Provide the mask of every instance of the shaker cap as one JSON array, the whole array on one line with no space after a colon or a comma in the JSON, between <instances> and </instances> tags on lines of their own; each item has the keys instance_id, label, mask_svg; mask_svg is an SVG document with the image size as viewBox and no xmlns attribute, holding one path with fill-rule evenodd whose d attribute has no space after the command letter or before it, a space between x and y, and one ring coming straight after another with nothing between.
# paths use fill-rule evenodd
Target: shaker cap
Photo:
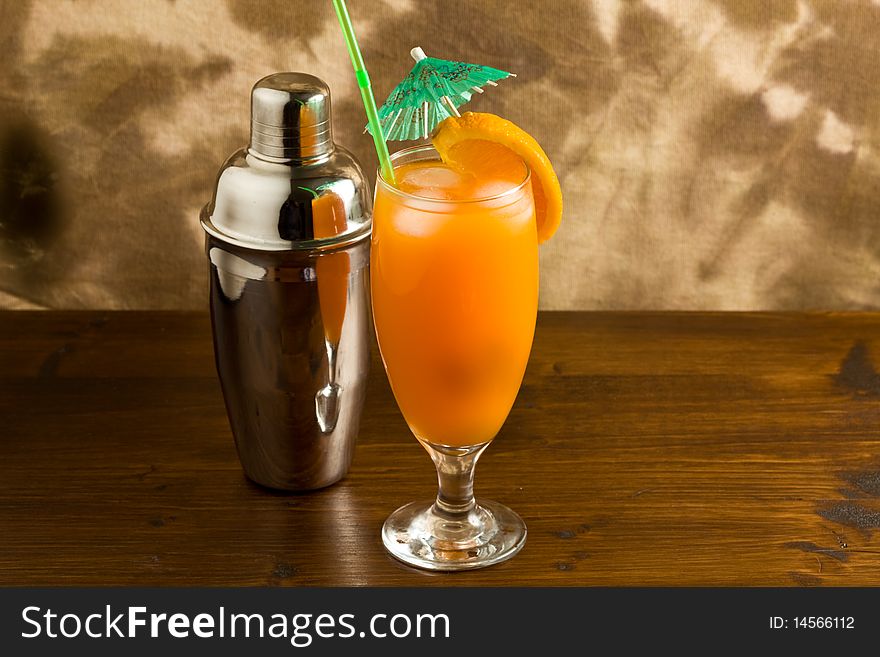
<instances>
[{"instance_id":1,"label":"shaker cap","mask_svg":"<svg viewBox=\"0 0 880 657\"><path fill-rule=\"evenodd\" d=\"M290 160L306 160L325 156L333 150L331 126L331 109L329 88L321 79L309 74L297 72L281 72L269 75L258 81L252 89L251 100L251 149L257 154L269 157Z\"/></svg>"},{"instance_id":2,"label":"shaker cap","mask_svg":"<svg viewBox=\"0 0 880 657\"><path fill-rule=\"evenodd\" d=\"M251 140L249 146L233 153L219 170L212 199L201 211L201 225L209 236L225 243L260 251L279 251L338 248L369 236L371 227L371 193L362 169L352 154L332 140L329 87L317 77L303 73L283 72L270 75L257 82L251 93Z\"/></svg>"}]
</instances>

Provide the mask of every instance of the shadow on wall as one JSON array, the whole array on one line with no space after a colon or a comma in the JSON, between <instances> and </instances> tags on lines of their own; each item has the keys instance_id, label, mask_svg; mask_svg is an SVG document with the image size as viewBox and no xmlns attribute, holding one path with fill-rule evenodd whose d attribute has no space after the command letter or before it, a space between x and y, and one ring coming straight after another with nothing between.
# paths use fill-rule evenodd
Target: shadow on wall
<instances>
[{"instance_id":1,"label":"shadow on wall","mask_svg":"<svg viewBox=\"0 0 880 657\"><path fill-rule=\"evenodd\" d=\"M41 129L25 116L19 115L0 124L0 219L0 261L2 268L0 279L0 292L20 295L43 276L46 253L57 240L64 227L61 211L63 206L57 189L58 173L50 151L50 144Z\"/></svg>"},{"instance_id":2,"label":"shadow on wall","mask_svg":"<svg viewBox=\"0 0 880 657\"><path fill-rule=\"evenodd\" d=\"M0 287L15 306L24 304L51 307L170 308L191 307L195 298L204 297L204 264L191 211L203 200L215 172L192 167L193 162L216 164L232 143L229 135L215 134L202 145L180 151L144 126L148 113L168 111L206 81L229 72L230 61L217 55L198 61L182 50L135 37L123 39L101 35L55 36L49 46L27 61L19 61L21 83L11 90L21 106L33 108L27 117L7 114L1 123L3 180L0 201L0 255L6 274Z\"/></svg>"},{"instance_id":3,"label":"shadow on wall","mask_svg":"<svg viewBox=\"0 0 880 657\"><path fill-rule=\"evenodd\" d=\"M732 0L676 2L648 0L620 5L615 21L612 65L619 85L584 138L566 135L581 150L580 164L568 164L565 191L570 209L574 198L588 219L564 223L561 235L591 251L590 257L572 261L564 244L550 243L541 256L545 271L549 260L561 261L569 279L583 282L569 286L560 306L632 308L799 309L811 308L860 309L880 307L878 240L880 236L880 161L876 147L880 133L880 4L868 0L840 3L825 0L765 2Z\"/></svg>"},{"instance_id":4,"label":"shadow on wall","mask_svg":"<svg viewBox=\"0 0 880 657\"><path fill-rule=\"evenodd\" d=\"M880 128L880 5L869 2L843 4L828 1L763 3L755 1L725 0L721 3L734 21L746 29L771 32L783 25L801 25L791 31L789 42L770 65L765 83L754 94L722 96L697 126L700 162L716 162L734 172L750 171L750 182L731 203L729 220L712 248L700 258L700 278L710 280L732 267L741 248L754 248L756 240L769 235L768 222L776 218L786 252L779 253L781 263L766 262L766 303L774 307L877 308L880 304L876 279L880 249L880 177L876 148Z\"/></svg>"}]
</instances>

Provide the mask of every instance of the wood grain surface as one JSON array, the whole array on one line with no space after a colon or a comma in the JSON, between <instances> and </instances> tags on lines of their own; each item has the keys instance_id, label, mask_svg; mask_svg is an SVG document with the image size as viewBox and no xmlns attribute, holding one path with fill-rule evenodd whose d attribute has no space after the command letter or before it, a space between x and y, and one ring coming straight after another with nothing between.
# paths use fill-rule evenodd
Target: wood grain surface
<instances>
[{"instance_id":1,"label":"wood grain surface","mask_svg":"<svg viewBox=\"0 0 880 657\"><path fill-rule=\"evenodd\" d=\"M434 469L400 417L379 361L374 359L361 436L349 477L318 493L291 495L270 492L246 481L238 465L214 368L207 313L0 312L0 585L21 585L880 585L880 378L871 359L880 357L880 314L542 313L524 386L508 422L477 468L477 494L507 503L524 517L530 530L527 545L511 562L470 573L430 574L401 565L385 554L379 540L380 523L399 504L434 495Z\"/></svg>"}]
</instances>

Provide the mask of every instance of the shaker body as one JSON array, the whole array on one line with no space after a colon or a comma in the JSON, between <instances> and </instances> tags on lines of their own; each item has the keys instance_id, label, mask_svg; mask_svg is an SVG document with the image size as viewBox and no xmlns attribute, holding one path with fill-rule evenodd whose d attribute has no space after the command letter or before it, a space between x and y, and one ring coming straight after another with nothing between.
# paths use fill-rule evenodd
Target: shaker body
<instances>
[{"instance_id":1,"label":"shaker body","mask_svg":"<svg viewBox=\"0 0 880 657\"><path fill-rule=\"evenodd\" d=\"M354 241L334 248L277 252L262 252L239 247L207 235L206 242L210 280L210 303L216 364L238 455L246 475L260 485L282 490L309 490L328 486L345 476L351 462L366 388L369 359L369 234Z\"/></svg>"}]
</instances>

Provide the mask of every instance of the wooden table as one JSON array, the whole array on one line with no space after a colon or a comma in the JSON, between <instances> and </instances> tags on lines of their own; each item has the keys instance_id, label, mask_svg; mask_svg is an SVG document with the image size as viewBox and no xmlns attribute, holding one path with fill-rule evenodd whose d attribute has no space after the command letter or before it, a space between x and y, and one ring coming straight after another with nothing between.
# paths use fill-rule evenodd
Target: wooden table
<instances>
[{"instance_id":1,"label":"wooden table","mask_svg":"<svg viewBox=\"0 0 880 657\"><path fill-rule=\"evenodd\" d=\"M321 492L296 495L275 494L247 482L238 465L215 372L207 313L153 312L0 312L0 585L880 585L880 377L871 361L880 355L880 314L542 313L525 382L510 419L477 468L477 493L510 504L530 527L526 548L512 561L480 571L450 575L428 574L399 564L384 553L378 534L383 519L399 504L434 495L434 469L399 415L380 363L374 360L361 437L352 469L346 480Z\"/></svg>"}]
</instances>

